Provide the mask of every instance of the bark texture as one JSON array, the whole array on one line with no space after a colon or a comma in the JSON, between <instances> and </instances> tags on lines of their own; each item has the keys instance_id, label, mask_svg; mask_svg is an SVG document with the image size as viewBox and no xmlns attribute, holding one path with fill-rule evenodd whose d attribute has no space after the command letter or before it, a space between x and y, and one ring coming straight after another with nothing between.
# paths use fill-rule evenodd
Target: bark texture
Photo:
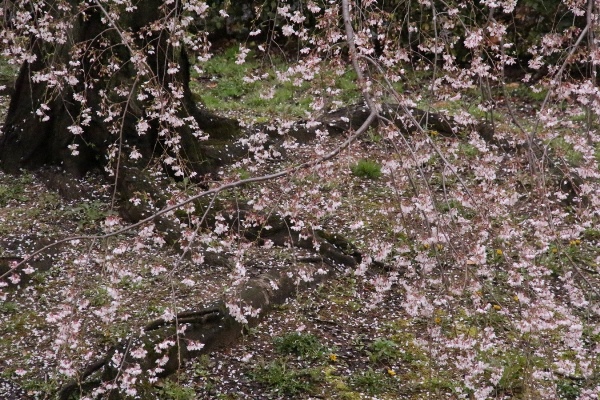
<instances>
[{"instance_id":1,"label":"bark texture","mask_svg":"<svg viewBox=\"0 0 600 400\"><path fill-rule=\"evenodd\" d=\"M158 134L159 126L153 122L146 135L138 135L135 128L140 117L148 117L148 109L155 98L138 99L138 94L142 93L142 81L149 80L157 87L169 92L175 85L181 89L183 95L177 117L182 118L192 116L202 130L210 135L210 140L201 143L186 125L178 128L186 166L199 174L209 173L230 157L232 146L224 147L242 132L236 121L220 117L198 107L189 88L189 57L182 45L175 47L170 43L167 30L154 32L149 36L140 35L145 28L160 20L165 13L163 1L151 0L146 2L128 17L120 19L121 31L132 33L132 45L124 45L121 35L116 29L108 29L103 12L99 7L91 7L70 20L69 41L64 44L48 44L31 37L29 47L36 60L23 65L16 80L0 142L0 166L5 172L16 173L21 169L36 170L45 166L59 166L62 170L75 176L81 176L93 169L103 170L106 165L109 146L116 143L123 148L135 146L142 155L139 165L146 165L167 149ZM37 73L45 73L53 68L63 68L77 77L77 84L62 82L55 84L31 79ZM138 72L131 62L131 48L146 48L146 64L150 69L146 76L138 76ZM84 107L89 107L91 119L83 126L83 134L75 135L68 128L79 123L77 119ZM112 122L105 117L96 112L106 106L106 98L113 102L116 111ZM104 68L117 58L123 63L109 74ZM79 155L73 156L68 146L78 144ZM178 73L167 73L168 65L178 65ZM44 112L46 119L36 113L42 106L47 107ZM74 95L85 97L86 105L74 99ZM131 96L123 95L123 90L130 90ZM71 6L76 7L78 2L71 1ZM121 126L116 130L114 120Z\"/></svg>"}]
</instances>

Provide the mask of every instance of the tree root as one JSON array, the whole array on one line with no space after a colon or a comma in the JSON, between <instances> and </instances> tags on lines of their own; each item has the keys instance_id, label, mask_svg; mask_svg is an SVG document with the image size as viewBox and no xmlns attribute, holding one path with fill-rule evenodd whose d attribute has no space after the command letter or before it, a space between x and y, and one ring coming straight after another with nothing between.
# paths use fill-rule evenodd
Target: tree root
<instances>
[{"instance_id":1,"label":"tree root","mask_svg":"<svg viewBox=\"0 0 600 400\"><path fill-rule=\"evenodd\" d=\"M313 241L320 243L321 257L313 257L307 260L311 265L299 263L287 269L272 270L250 279L240 288L237 297L237 304L240 308L249 307L258 312L241 320L239 315L232 315L225 301L220 301L209 307L180 313L170 320L160 318L149 323L144 327L141 335L123 340L108 351L106 356L96 361L80 372L78 379L63 386L58 395L60 399L67 400L75 393L88 392L98 387L104 382L116 381L129 368L135 367L147 372L156 369L166 355L169 361L163 362L156 376L165 377L177 371L185 360L210 351L226 347L237 340L249 328L257 325L275 305L281 304L299 290L318 284L332 275L337 266L351 267L356 265L360 258L360 254L354 250L349 255L348 250L354 247L338 235L328 235L337 239L334 245L322 237L315 237L305 241L297 240L295 244L302 247L312 246ZM133 356L130 351L141 348L147 352L142 360ZM169 340L174 344L163 352L156 351L158 345ZM100 381L87 381L90 376L102 369ZM189 343L199 342L203 344L202 349L190 348ZM122 398L117 391L112 391L109 398ZM312 277L303 280L301 276Z\"/></svg>"}]
</instances>

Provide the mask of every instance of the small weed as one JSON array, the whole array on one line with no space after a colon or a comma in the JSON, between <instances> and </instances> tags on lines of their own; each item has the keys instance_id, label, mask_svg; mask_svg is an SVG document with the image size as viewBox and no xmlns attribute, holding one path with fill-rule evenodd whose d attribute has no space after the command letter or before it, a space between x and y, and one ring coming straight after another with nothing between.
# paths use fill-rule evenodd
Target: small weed
<instances>
[{"instance_id":1,"label":"small weed","mask_svg":"<svg viewBox=\"0 0 600 400\"><path fill-rule=\"evenodd\" d=\"M575 381L568 379L562 379L557 382L557 390L560 399L573 400L579 398L581 391L581 386L582 382Z\"/></svg>"},{"instance_id":2,"label":"small weed","mask_svg":"<svg viewBox=\"0 0 600 400\"><path fill-rule=\"evenodd\" d=\"M8 313L12 314L18 311L18 304L14 302L4 302L0 303L0 313Z\"/></svg>"},{"instance_id":3,"label":"small weed","mask_svg":"<svg viewBox=\"0 0 600 400\"><path fill-rule=\"evenodd\" d=\"M236 173L237 173L240 180L244 180L249 178L251 177L251 173L247 170L243 168L239 168L234 171Z\"/></svg>"},{"instance_id":4,"label":"small weed","mask_svg":"<svg viewBox=\"0 0 600 400\"><path fill-rule=\"evenodd\" d=\"M503 362L505 365L502 376L498 384L498 388L504 391L511 392L518 392L522 391L528 378L528 368L531 362L525 355L513 351L506 354Z\"/></svg>"},{"instance_id":5,"label":"small weed","mask_svg":"<svg viewBox=\"0 0 600 400\"><path fill-rule=\"evenodd\" d=\"M109 303L111 299L106 289L101 287L96 288L87 290L83 293L85 297L89 300L91 306L99 307L105 305Z\"/></svg>"},{"instance_id":6,"label":"small weed","mask_svg":"<svg viewBox=\"0 0 600 400\"><path fill-rule=\"evenodd\" d=\"M286 355L289 354L304 358L314 358L320 356L324 350L317 337L311 334L304 334L298 332L288 333L273 340L275 349L278 353Z\"/></svg>"},{"instance_id":7,"label":"small weed","mask_svg":"<svg viewBox=\"0 0 600 400\"><path fill-rule=\"evenodd\" d=\"M473 219L477 215L474 210L466 207L458 201L453 199L449 199L448 201L442 201L436 204L438 211L442 213L447 213L452 210L456 210L460 216L466 219Z\"/></svg>"},{"instance_id":8,"label":"small weed","mask_svg":"<svg viewBox=\"0 0 600 400\"><path fill-rule=\"evenodd\" d=\"M371 396L381 394L392 389L391 379L394 379L381 372L377 372L371 369L369 369L362 373L353 375L350 379L350 383L352 387Z\"/></svg>"},{"instance_id":9,"label":"small weed","mask_svg":"<svg viewBox=\"0 0 600 400\"><path fill-rule=\"evenodd\" d=\"M100 221L106 218L111 213L106 210L105 204L98 201L92 201L90 202L83 202L73 207L65 212L66 216L73 217L78 220L78 228L82 229L96 225Z\"/></svg>"},{"instance_id":10,"label":"small weed","mask_svg":"<svg viewBox=\"0 0 600 400\"><path fill-rule=\"evenodd\" d=\"M11 201L17 201L21 202L29 200L25 194L23 185L17 184L12 185L0 185L0 206L4 207Z\"/></svg>"},{"instance_id":11,"label":"small weed","mask_svg":"<svg viewBox=\"0 0 600 400\"><path fill-rule=\"evenodd\" d=\"M253 378L259 382L267 385L275 390L276 392L288 395L295 395L301 393L309 393L314 390L314 385L322 380L319 370L313 369L298 369L290 368L285 362L279 361L275 361L267 365L258 367L253 374Z\"/></svg>"},{"instance_id":12,"label":"small weed","mask_svg":"<svg viewBox=\"0 0 600 400\"><path fill-rule=\"evenodd\" d=\"M192 400L196 399L196 394L194 389L190 387L185 387L178 383L168 380L166 380L163 385L159 392L161 399L176 400Z\"/></svg>"},{"instance_id":13,"label":"small weed","mask_svg":"<svg viewBox=\"0 0 600 400\"><path fill-rule=\"evenodd\" d=\"M550 142L550 146L555 149L556 152L567 160L568 163L573 166L578 166L582 164L583 160L583 154L575 149L574 145L568 142L562 137L557 137Z\"/></svg>"},{"instance_id":14,"label":"small weed","mask_svg":"<svg viewBox=\"0 0 600 400\"><path fill-rule=\"evenodd\" d=\"M466 143L463 142L459 143L459 154L464 156L467 158L476 158L479 154L480 153L478 149L474 146L469 143Z\"/></svg>"},{"instance_id":15,"label":"small weed","mask_svg":"<svg viewBox=\"0 0 600 400\"><path fill-rule=\"evenodd\" d=\"M354 176L361 178L376 180L382 176L381 167L378 163L367 159L362 159L358 163L351 166L351 171Z\"/></svg>"},{"instance_id":16,"label":"small weed","mask_svg":"<svg viewBox=\"0 0 600 400\"><path fill-rule=\"evenodd\" d=\"M369 130L367 133L367 137L366 141L372 143L376 144L381 142L383 139L381 135L377 133L377 131L373 129L369 129Z\"/></svg>"},{"instance_id":17,"label":"small weed","mask_svg":"<svg viewBox=\"0 0 600 400\"><path fill-rule=\"evenodd\" d=\"M374 363L383 362L392 362L399 358L401 354L399 347L394 341L387 339L376 339L369 347L366 352L369 357L370 361Z\"/></svg>"},{"instance_id":18,"label":"small weed","mask_svg":"<svg viewBox=\"0 0 600 400\"><path fill-rule=\"evenodd\" d=\"M209 368L213 367L213 362L211 361L209 355L204 354L199 357L193 361L191 368L193 371L195 376L200 377L208 377L210 374Z\"/></svg>"}]
</instances>

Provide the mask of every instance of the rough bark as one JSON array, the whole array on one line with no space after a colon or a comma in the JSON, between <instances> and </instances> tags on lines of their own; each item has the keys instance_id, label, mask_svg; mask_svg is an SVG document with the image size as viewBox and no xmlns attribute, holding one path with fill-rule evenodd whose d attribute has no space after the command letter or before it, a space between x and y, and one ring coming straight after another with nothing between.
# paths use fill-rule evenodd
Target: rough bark
<instances>
[{"instance_id":1,"label":"rough bark","mask_svg":"<svg viewBox=\"0 0 600 400\"><path fill-rule=\"evenodd\" d=\"M69 34L73 41L62 45L48 45L33 37L30 42L30 49L37 59L22 66L15 84L3 130L4 134L0 138L0 167L7 172L16 173L21 169L36 170L44 166L60 166L63 171L75 176L81 176L93 169L103 170L107 162L106 156L109 145L118 141L121 133L123 147L134 146L144 155L141 163L147 164L163 150L154 125L146 135L138 136L135 127L138 119L143 116L152 99L138 100L133 95L129 101L116 93L116 87L130 88L134 93L139 89L135 68L128 62L109 76L100 70L109 52L123 60L129 60L132 56L129 46L124 46L118 32L108 29L102 21L102 13L97 7L88 9L73 21ZM208 142L199 142L185 126L180 129L187 167L200 174L208 173L226 160L232 149L225 151L223 144L232 141L241 131L236 121L220 117L197 107L189 87L189 62L185 48L175 48L167 42L167 31L159 32L149 39L139 39L137 34L140 29L161 18L161 0L147 1L127 19L125 29L132 32L138 47L151 47L155 52L147 57L146 63L151 68L150 76L168 92L171 83L176 83L183 88L182 106L179 117L193 116L201 129L211 136ZM77 76L79 83L73 86L65 84L52 88L45 82L36 82L31 79L34 73L44 71L50 64L68 67L68 62L74 57L81 62ZM120 132L111 131L111 125L95 113L100 109L102 100L100 94L102 90L121 102L127 100L127 104L115 118L122 122ZM82 105L72 99L75 93L83 93L87 101L86 107L92 108L91 120L81 135L75 135L66 128L74 124L73 118L80 114ZM50 107L45 113L49 118L45 121L35 113L43 103ZM169 74L165 71L169 61L179 64L179 73ZM91 50L84 55L75 56L75 49L84 45ZM80 155L71 156L70 144L79 144Z\"/></svg>"}]
</instances>

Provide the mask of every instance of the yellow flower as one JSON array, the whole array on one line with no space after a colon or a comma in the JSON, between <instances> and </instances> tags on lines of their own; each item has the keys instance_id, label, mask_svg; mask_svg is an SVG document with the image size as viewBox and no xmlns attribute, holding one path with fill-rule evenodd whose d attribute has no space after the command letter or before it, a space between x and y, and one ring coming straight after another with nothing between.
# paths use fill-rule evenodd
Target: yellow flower
<instances>
[{"instance_id":1,"label":"yellow flower","mask_svg":"<svg viewBox=\"0 0 600 400\"><path fill-rule=\"evenodd\" d=\"M332 353L332 354L329 355L329 360L333 362L336 362L337 360L337 355Z\"/></svg>"},{"instance_id":2,"label":"yellow flower","mask_svg":"<svg viewBox=\"0 0 600 400\"><path fill-rule=\"evenodd\" d=\"M501 310L502 307L499 305L495 304L494 306L493 304L493 308L497 311Z\"/></svg>"},{"instance_id":3,"label":"yellow flower","mask_svg":"<svg viewBox=\"0 0 600 400\"><path fill-rule=\"evenodd\" d=\"M503 251L500 249L496 249L496 254L500 256L501 256L503 255Z\"/></svg>"},{"instance_id":4,"label":"yellow flower","mask_svg":"<svg viewBox=\"0 0 600 400\"><path fill-rule=\"evenodd\" d=\"M516 294L513 298L514 300L518 302L519 300L519 298Z\"/></svg>"},{"instance_id":5,"label":"yellow flower","mask_svg":"<svg viewBox=\"0 0 600 400\"><path fill-rule=\"evenodd\" d=\"M440 324L441 322L441 318L439 317L435 317L435 318L434 320L436 324Z\"/></svg>"},{"instance_id":6,"label":"yellow flower","mask_svg":"<svg viewBox=\"0 0 600 400\"><path fill-rule=\"evenodd\" d=\"M388 368L387 371L388 375L392 376L396 376L396 372L393 370Z\"/></svg>"}]
</instances>

